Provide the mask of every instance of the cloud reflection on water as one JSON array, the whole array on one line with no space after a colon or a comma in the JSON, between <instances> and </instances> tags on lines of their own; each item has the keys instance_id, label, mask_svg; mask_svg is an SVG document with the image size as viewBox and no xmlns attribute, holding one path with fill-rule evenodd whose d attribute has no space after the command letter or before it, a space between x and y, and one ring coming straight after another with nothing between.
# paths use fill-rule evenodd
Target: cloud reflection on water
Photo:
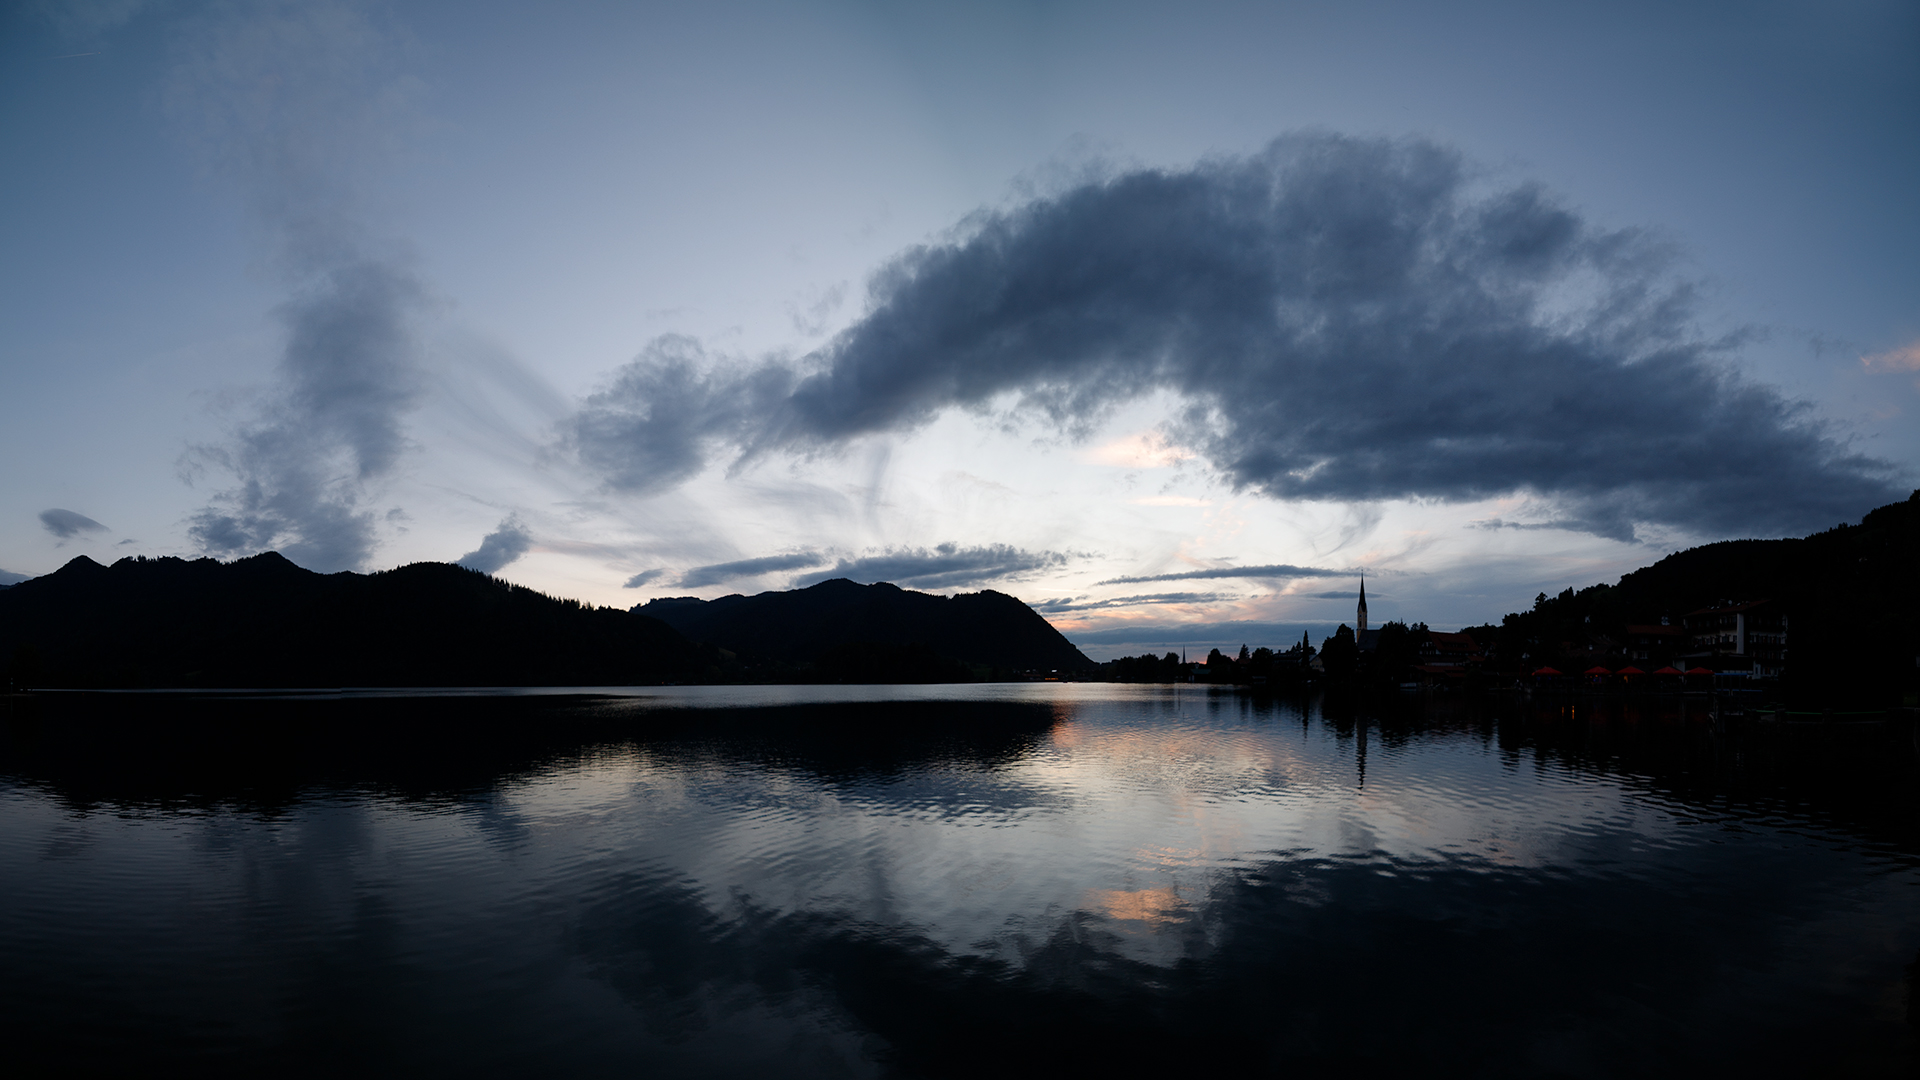
<instances>
[{"instance_id":1,"label":"cloud reflection on water","mask_svg":"<svg viewBox=\"0 0 1920 1080\"><path fill-rule=\"evenodd\" d=\"M240 1060L264 1065L296 1051L351 1065L324 1034L343 1031L392 1062L497 1073L545 1061L591 1072L621 1065L725 1075L975 1075L990 1071L1212 1069L1507 1075L1669 1073L1702 1068L1885 1070L1905 1062L1906 1028L1869 1003L1897 1000L1916 941L1906 898L1920 874L1920 843L1816 786L1819 747L1748 739L1733 759L1705 731L1657 718L1572 725L1436 705L1373 718L1185 688L1052 688L973 703L828 702L757 710L661 708L660 701L463 702L415 746L378 703L313 705L321 720L363 707L388 765L337 763L265 743L265 759L305 765L284 796L224 793L138 740L149 729L177 753L182 725L92 733L77 750L90 769L64 773L60 727L6 743L0 927L37 927L18 984L0 994L13 1023L44 1023L108 1047L113 1016L150 1017L141 1037L185 1060L211 1018L238 1026ZM1816 813L1754 788L1787 761ZM1873 789L1912 789L1912 764L1886 767ZM113 993L80 1010L82 989L111 984ZM88 844L41 859L81 828ZM103 765L128 755L123 786Z\"/></svg>"}]
</instances>

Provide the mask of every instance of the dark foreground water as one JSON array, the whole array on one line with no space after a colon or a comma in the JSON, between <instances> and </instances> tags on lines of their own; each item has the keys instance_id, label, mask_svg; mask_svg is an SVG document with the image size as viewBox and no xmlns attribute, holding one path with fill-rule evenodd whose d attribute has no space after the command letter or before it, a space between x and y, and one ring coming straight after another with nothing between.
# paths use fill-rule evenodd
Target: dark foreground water
<instances>
[{"instance_id":1,"label":"dark foreground water","mask_svg":"<svg viewBox=\"0 0 1920 1080\"><path fill-rule=\"evenodd\" d=\"M1920 787L1912 732L1873 726L1763 728L1722 736L1675 705L1592 709L1472 701L1290 702L1168 687L693 688L629 696L324 697L288 700L103 695L10 705L0 746L0 1061L87 1072L751 1075L1242 1075L1699 1076L1914 1075L1920 945Z\"/></svg>"}]
</instances>

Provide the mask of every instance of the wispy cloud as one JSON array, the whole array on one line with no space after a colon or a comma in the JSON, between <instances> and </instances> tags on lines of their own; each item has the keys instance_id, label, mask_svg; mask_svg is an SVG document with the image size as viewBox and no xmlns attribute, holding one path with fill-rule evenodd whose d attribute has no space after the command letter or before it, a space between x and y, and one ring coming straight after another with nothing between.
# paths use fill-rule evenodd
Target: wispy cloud
<instances>
[{"instance_id":1,"label":"wispy cloud","mask_svg":"<svg viewBox=\"0 0 1920 1080\"><path fill-rule=\"evenodd\" d=\"M113 30L131 21L154 5L153 0L40 0L26 6L38 14L69 39L89 40L102 33ZM62 59L78 56L100 55L96 52L82 52L54 58Z\"/></svg>"},{"instance_id":2,"label":"wispy cloud","mask_svg":"<svg viewBox=\"0 0 1920 1080\"><path fill-rule=\"evenodd\" d=\"M826 561L826 557L813 550L793 553L741 560L692 568L681 575L677 583L680 587L697 588L726 582L732 580L817 566Z\"/></svg>"},{"instance_id":3,"label":"wispy cloud","mask_svg":"<svg viewBox=\"0 0 1920 1080\"><path fill-rule=\"evenodd\" d=\"M1153 506L1204 507L1212 505L1212 500L1197 497L1183 496L1162 495L1139 497L1128 501L1136 505Z\"/></svg>"},{"instance_id":4,"label":"wispy cloud","mask_svg":"<svg viewBox=\"0 0 1920 1080\"><path fill-rule=\"evenodd\" d=\"M900 549L865 557L840 560L834 567L795 579L795 587L805 587L838 577L865 583L884 581L917 589L947 589L1004 579L1014 579L1067 564L1071 559L1067 553L1048 551L1033 552L1007 545L963 547L947 542L932 549Z\"/></svg>"},{"instance_id":5,"label":"wispy cloud","mask_svg":"<svg viewBox=\"0 0 1920 1080\"><path fill-rule=\"evenodd\" d=\"M107 527L91 518L73 511L56 508L52 508L41 512L38 516L44 528L57 538L63 541L85 533L105 531Z\"/></svg>"},{"instance_id":6,"label":"wispy cloud","mask_svg":"<svg viewBox=\"0 0 1920 1080\"><path fill-rule=\"evenodd\" d=\"M531 547L533 540L531 534L516 516L511 515L502 521L497 529L484 537L479 547L457 560L456 564L485 573L492 574L522 557Z\"/></svg>"},{"instance_id":7,"label":"wispy cloud","mask_svg":"<svg viewBox=\"0 0 1920 1080\"><path fill-rule=\"evenodd\" d=\"M1178 464L1195 456L1193 452L1175 444L1164 432L1150 431L1125 437L1091 449L1087 455L1089 459L1100 464L1133 469L1160 468Z\"/></svg>"},{"instance_id":8,"label":"wispy cloud","mask_svg":"<svg viewBox=\"0 0 1920 1080\"><path fill-rule=\"evenodd\" d=\"M636 574L627 579L622 588L634 589L642 587L666 575L668 571L664 568L654 568Z\"/></svg>"},{"instance_id":9,"label":"wispy cloud","mask_svg":"<svg viewBox=\"0 0 1920 1080\"><path fill-rule=\"evenodd\" d=\"M1128 622L1066 631L1066 635L1077 645L1132 643L1145 647L1220 646L1241 643L1256 647L1283 649L1299 641L1303 629L1310 630L1315 644L1334 630L1334 623L1287 623L1233 620L1213 622L1143 623Z\"/></svg>"},{"instance_id":10,"label":"wispy cloud","mask_svg":"<svg viewBox=\"0 0 1920 1080\"><path fill-rule=\"evenodd\" d=\"M1863 367L1870 371L1895 372L1911 372L1920 371L1920 340L1902 347L1861 357L1860 361Z\"/></svg>"},{"instance_id":11,"label":"wispy cloud","mask_svg":"<svg viewBox=\"0 0 1920 1080\"><path fill-rule=\"evenodd\" d=\"M1350 576L1356 575L1361 571L1350 569L1334 569L1296 566L1285 564L1270 564L1254 566L1231 566L1152 575L1118 577L1101 581L1100 585L1146 583L1168 581L1244 578L1281 579Z\"/></svg>"},{"instance_id":12,"label":"wispy cloud","mask_svg":"<svg viewBox=\"0 0 1920 1080\"><path fill-rule=\"evenodd\" d=\"M1128 596L1091 601L1075 598L1036 601L1028 605L1045 614L1091 611L1125 607L1168 604L1204 604L1237 601L1242 597L1232 594L1187 592Z\"/></svg>"},{"instance_id":13,"label":"wispy cloud","mask_svg":"<svg viewBox=\"0 0 1920 1080\"><path fill-rule=\"evenodd\" d=\"M1505 529L1526 531L1547 530L1579 530L1579 523L1550 521L1526 523L1507 521L1499 517L1470 521L1465 527L1493 531Z\"/></svg>"},{"instance_id":14,"label":"wispy cloud","mask_svg":"<svg viewBox=\"0 0 1920 1080\"><path fill-rule=\"evenodd\" d=\"M190 470L221 469L238 481L192 517L189 534L202 549L217 555L235 555L279 547L294 561L313 569L329 571L364 566L377 542L375 511L367 507L368 483L389 474L406 446L402 420L420 394L411 323L422 294L412 276L376 261L333 268L280 310L289 332L280 367L284 386L255 421L243 425L224 443L193 448L186 464Z\"/></svg>"},{"instance_id":15,"label":"wispy cloud","mask_svg":"<svg viewBox=\"0 0 1920 1080\"><path fill-rule=\"evenodd\" d=\"M720 455L742 464L770 452L804 453L875 433L912 431L952 408L986 409L1011 400L1018 412L1079 436L1120 404L1161 391L1184 401L1165 429L1168 445L1189 448L1236 488L1283 499L1358 501L1417 498L1465 501L1524 492L1552 501L1570 528L1630 540L1638 523L1664 523L1709 533L1790 532L1844 518L1900 495L1889 465L1858 453L1814 420L1808 407L1729 372L1739 341L1702 331L1691 284L1674 276L1674 256L1646 234L1598 228L1533 185L1487 192L1455 151L1432 142L1309 134L1283 138L1252 158L1214 158L1187 169L1124 172L1004 211L977 214L957 240L907 250L871 279L866 314L807 358L717 361L686 339L662 339L625 368L568 426L566 443L613 488L651 492L680 482Z\"/></svg>"},{"instance_id":16,"label":"wispy cloud","mask_svg":"<svg viewBox=\"0 0 1920 1080\"><path fill-rule=\"evenodd\" d=\"M178 130L246 193L272 266L287 278L292 295L277 311L287 336L278 362L278 384L224 442L194 448L182 462L187 479L216 470L234 481L190 519L189 535L205 552L232 556L274 547L313 570L363 567L378 542L375 484L393 471L408 445L404 420L421 399L424 380L416 342L417 323L429 306L428 292L394 244L375 241L361 192L366 171L385 156L404 131L414 84L399 70L395 43L369 8L342 0L209 6L180 32L164 103Z\"/></svg>"}]
</instances>

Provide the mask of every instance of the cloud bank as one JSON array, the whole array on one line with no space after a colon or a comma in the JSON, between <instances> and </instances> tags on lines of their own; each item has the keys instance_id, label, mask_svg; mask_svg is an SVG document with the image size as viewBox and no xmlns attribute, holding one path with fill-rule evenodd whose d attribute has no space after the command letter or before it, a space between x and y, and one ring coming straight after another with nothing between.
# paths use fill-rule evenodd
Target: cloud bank
<instances>
[{"instance_id":1,"label":"cloud bank","mask_svg":"<svg viewBox=\"0 0 1920 1080\"><path fill-rule=\"evenodd\" d=\"M41 512L38 516L43 526L57 538L63 541L87 532L105 531L107 527L91 518L73 511L57 508L52 508Z\"/></svg>"},{"instance_id":2,"label":"cloud bank","mask_svg":"<svg viewBox=\"0 0 1920 1080\"><path fill-rule=\"evenodd\" d=\"M1153 575L1118 577L1096 583L1101 585L1146 583L1168 581L1245 578L1279 579L1355 576L1359 571L1351 569L1334 569L1277 564L1240 567L1224 567Z\"/></svg>"},{"instance_id":3,"label":"cloud bank","mask_svg":"<svg viewBox=\"0 0 1920 1080\"><path fill-rule=\"evenodd\" d=\"M1121 402L1166 389L1184 402L1168 431L1237 488L1281 499L1466 501L1526 491L1552 500L1562 526L1632 540L1636 523L1663 523L1712 534L1794 532L1848 518L1900 494L1887 465L1852 451L1796 403L1727 370L1735 342L1709 339L1698 326L1692 289L1671 275L1672 257L1644 234L1597 228L1532 185L1486 191L1456 152L1432 142L1304 134L1280 139L1258 156L1210 159L1186 170L1134 170L969 221L954 240L907 250L870 281L867 314L821 349L802 359L716 360L686 337L656 340L568 423L563 441L613 489L650 493L676 485L722 457L741 465L769 452L815 453L870 434L910 431L949 409L1011 408L1078 437Z\"/></svg>"},{"instance_id":4,"label":"cloud bank","mask_svg":"<svg viewBox=\"0 0 1920 1080\"><path fill-rule=\"evenodd\" d=\"M532 536L516 516L510 516L502 521L497 529L484 537L478 549L456 560L457 564L484 573L492 574L522 557L531 548Z\"/></svg>"},{"instance_id":5,"label":"cloud bank","mask_svg":"<svg viewBox=\"0 0 1920 1080\"><path fill-rule=\"evenodd\" d=\"M1007 545L990 545L964 548L952 543L941 544L932 549L901 549L863 558L839 560L834 567L797 578L792 585L801 588L842 577L862 583L885 581L907 588L926 590L952 589L998 579L1013 578L1064 565L1071 559L1066 553L1046 551L1032 552Z\"/></svg>"},{"instance_id":6,"label":"cloud bank","mask_svg":"<svg viewBox=\"0 0 1920 1080\"><path fill-rule=\"evenodd\" d=\"M680 587L697 588L745 577L752 577L774 572L807 568L821 564L826 559L817 552L807 551L797 553L749 559L692 568L681 575L678 581Z\"/></svg>"}]
</instances>

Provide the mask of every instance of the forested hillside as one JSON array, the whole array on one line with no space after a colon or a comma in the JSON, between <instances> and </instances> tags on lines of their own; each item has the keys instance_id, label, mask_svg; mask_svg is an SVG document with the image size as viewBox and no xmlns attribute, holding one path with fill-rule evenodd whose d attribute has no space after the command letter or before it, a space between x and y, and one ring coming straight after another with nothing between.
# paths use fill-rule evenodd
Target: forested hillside
<instances>
[{"instance_id":1,"label":"forested hillside","mask_svg":"<svg viewBox=\"0 0 1920 1080\"><path fill-rule=\"evenodd\" d=\"M1775 599L1783 604L1791 622L1784 685L1790 697L1819 702L1895 703L1915 685L1920 644L1920 490L1905 501L1877 508L1856 524L1844 524L1801 539L1723 541L1678 552L1625 576L1616 584L1566 590L1554 597L1540 595L1530 611L1508 614L1499 626L1486 625L1469 630L1493 649L1497 663L1518 667L1523 655L1536 664L1562 660L1567 643L1623 639L1628 623L1657 623L1663 615L1677 625L1687 613L1726 600Z\"/></svg>"}]
</instances>

